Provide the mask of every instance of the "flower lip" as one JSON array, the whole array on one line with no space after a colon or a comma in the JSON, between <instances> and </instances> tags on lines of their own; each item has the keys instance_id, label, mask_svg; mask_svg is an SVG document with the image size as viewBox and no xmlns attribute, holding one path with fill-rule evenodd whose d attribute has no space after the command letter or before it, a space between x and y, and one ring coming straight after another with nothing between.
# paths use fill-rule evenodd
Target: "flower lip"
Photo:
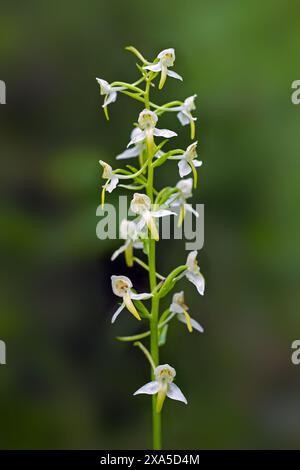
<instances>
[{"instance_id":1,"label":"flower lip","mask_svg":"<svg viewBox=\"0 0 300 470\"><path fill-rule=\"evenodd\" d=\"M118 276L112 275L114 276L111 276L112 285L112 289L115 295L119 296L120 297L124 297L124 296L133 286L131 281L128 277L124 276Z\"/></svg>"},{"instance_id":2,"label":"flower lip","mask_svg":"<svg viewBox=\"0 0 300 470\"><path fill-rule=\"evenodd\" d=\"M155 374L156 380L160 382L165 382L169 383L173 382L174 379L176 375L176 373L175 369L168 364L163 364L165 365L160 365L156 368L154 372Z\"/></svg>"}]
</instances>

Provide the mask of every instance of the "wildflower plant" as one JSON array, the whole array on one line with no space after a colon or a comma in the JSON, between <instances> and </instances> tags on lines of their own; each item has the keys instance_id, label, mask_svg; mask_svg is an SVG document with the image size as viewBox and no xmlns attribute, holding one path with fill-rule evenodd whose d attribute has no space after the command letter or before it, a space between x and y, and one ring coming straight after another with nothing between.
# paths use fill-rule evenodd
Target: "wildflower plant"
<instances>
[{"instance_id":1,"label":"wildflower plant","mask_svg":"<svg viewBox=\"0 0 300 470\"><path fill-rule=\"evenodd\" d=\"M190 252L185 262L174 269L166 277L157 273L156 246L159 240L158 219L165 217L178 217L178 225L182 224L187 210L198 218L198 214L186 200L192 197L192 190L197 187L197 168L203 163L197 159L197 141L195 141L195 94L181 101L177 100L163 104L157 104L150 100L150 90L156 85L160 91L171 77L182 81L182 77L172 70L175 62L175 52L173 48L162 50L152 62L148 60L135 48L130 46L125 48L139 59L137 67L142 76L133 83L117 81L110 84L105 80L97 78L100 88L100 94L104 96L103 106L105 117L109 119L108 108L115 102L119 95L125 95L141 103L141 111L131 133L127 148L117 156L117 160L137 159L134 166L128 164L124 169L113 169L107 162L99 161L103 171L102 176L105 181L102 187L101 203L103 207L107 191L110 193L118 186L132 192L130 209L135 216L135 220L122 220L120 227L120 237L122 244L111 256L112 261L123 254L128 268L137 264L147 270L149 277L149 292L137 293L130 279L123 275L112 275L111 280L113 293L122 301L111 319L113 324L122 312L128 311L138 321L147 322L149 326L145 332L129 336L117 337L121 341L130 342L141 349L150 364L151 370L151 381L137 390L134 395L143 394L152 395L153 448L161 450L161 414L166 397L187 404L187 400L181 390L174 382L176 372L174 368L160 360L160 347L166 343L168 328L172 320L179 320L186 328L188 332L203 332L203 328L189 313L189 308L185 302L184 291L173 292L180 280L188 280L194 285L200 295L204 295L205 281L197 262L197 251ZM192 143L185 149L170 148L178 133L160 127L160 118L166 113L173 113L184 127L189 125ZM169 186L159 189L154 186L156 170L164 164L175 159L178 164L180 180ZM161 300L170 294L169 307L162 312L160 308ZM135 255L137 249L145 255L146 261ZM150 349L142 343L150 339Z\"/></svg>"}]
</instances>

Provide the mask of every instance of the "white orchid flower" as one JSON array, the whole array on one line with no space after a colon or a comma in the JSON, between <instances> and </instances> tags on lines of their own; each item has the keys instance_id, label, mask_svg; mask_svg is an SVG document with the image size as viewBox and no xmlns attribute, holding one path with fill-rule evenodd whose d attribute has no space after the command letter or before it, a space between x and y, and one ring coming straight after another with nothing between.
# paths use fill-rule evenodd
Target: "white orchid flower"
<instances>
[{"instance_id":1,"label":"white orchid flower","mask_svg":"<svg viewBox=\"0 0 300 470\"><path fill-rule=\"evenodd\" d=\"M190 252L187 258L186 264L188 267L187 271L184 272L184 276L192 283L194 284L197 289L197 290L200 295L204 295L205 285L205 280L203 276L200 271L197 260L197 251L194 251Z\"/></svg>"},{"instance_id":2,"label":"white orchid flower","mask_svg":"<svg viewBox=\"0 0 300 470\"><path fill-rule=\"evenodd\" d=\"M155 127L157 123L158 119L157 115L153 111L145 109L139 114L138 123L139 127L127 146L128 147L134 144L135 145L145 140L148 142L152 143L153 136L169 138L177 136L176 132L166 129L159 129Z\"/></svg>"},{"instance_id":3,"label":"white orchid flower","mask_svg":"<svg viewBox=\"0 0 300 470\"><path fill-rule=\"evenodd\" d=\"M179 111L177 115L178 119L183 126L189 125L191 121L195 121L198 119L194 117L193 117L191 113L193 111L197 108L196 107L194 101L197 96L196 94L185 99L183 104L179 107L174 109L175 111L175 109Z\"/></svg>"},{"instance_id":4,"label":"white orchid flower","mask_svg":"<svg viewBox=\"0 0 300 470\"><path fill-rule=\"evenodd\" d=\"M157 366L154 371L155 376L155 380L148 383L137 390L133 395L143 394L152 395L157 394L157 400L156 407L158 414L161 410L166 396L174 400L180 401L187 404L187 401L185 397L178 386L173 383L176 373L175 369L167 364Z\"/></svg>"},{"instance_id":5,"label":"white orchid flower","mask_svg":"<svg viewBox=\"0 0 300 470\"><path fill-rule=\"evenodd\" d=\"M175 72L168 70L168 67L173 67L175 60L175 51L173 48L169 48L162 51L158 54L157 58L159 61L149 65L145 66L144 65L144 69L149 70L153 72L161 72L161 76L159 86L159 90L163 87L167 77L168 76L182 81L183 80L181 76Z\"/></svg>"},{"instance_id":6,"label":"white orchid flower","mask_svg":"<svg viewBox=\"0 0 300 470\"><path fill-rule=\"evenodd\" d=\"M100 86L100 91L101 95L104 95L104 103L101 107L105 108L110 104L116 101L118 92L123 90L127 88L119 86L111 86L106 80L98 78L96 78L97 81Z\"/></svg>"},{"instance_id":7,"label":"white orchid flower","mask_svg":"<svg viewBox=\"0 0 300 470\"><path fill-rule=\"evenodd\" d=\"M140 216L140 220L138 224L140 231L146 224L148 228L152 237L157 241L159 240L159 236L158 232L154 218L159 218L171 215L176 215L176 213L169 210L163 209L155 210L151 210L151 200L147 195L139 193L134 193L131 203L130 207L132 212Z\"/></svg>"},{"instance_id":8,"label":"white orchid flower","mask_svg":"<svg viewBox=\"0 0 300 470\"><path fill-rule=\"evenodd\" d=\"M196 108L195 104L194 102L197 95L195 94L185 99L182 105L177 107L172 108L172 111L178 111L177 116L178 119L182 125L183 126L189 125L190 123L191 129L191 139L193 140L195 136L195 121L198 119L195 117L193 117L192 113Z\"/></svg>"},{"instance_id":9,"label":"white orchid flower","mask_svg":"<svg viewBox=\"0 0 300 470\"><path fill-rule=\"evenodd\" d=\"M118 160L122 160L134 158L140 156L146 148L146 146L144 142L138 142L130 148L128 148L124 151L116 156L117 161ZM135 127L131 133L131 141L133 141L140 133L140 129ZM158 158L163 155L163 151L158 150L155 155L155 158Z\"/></svg>"},{"instance_id":10,"label":"white orchid flower","mask_svg":"<svg viewBox=\"0 0 300 470\"><path fill-rule=\"evenodd\" d=\"M193 209L192 205L186 202L188 198L192 197L193 178L188 178L186 179L182 179L176 184L176 188L180 191L179 192L171 196L169 200L168 199L167 204L171 208L176 207L180 207L178 226L181 226L182 222L184 219L186 211L190 212L197 217L199 217L198 212L194 209Z\"/></svg>"},{"instance_id":11,"label":"white orchid flower","mask_svg":"<svg viewBox=\"0 0 300 470\"><path fill-rule=\"evenodd\" d=\"M116 157L117 160L130 159L138 156L143 152L146 147L144 143L140 142L138 142L132 147L127 149ZM131 142L135 140L136 136L138 136L140 132L140 128L134 128L131 133Z\"/></svg>"},{"instance_id":12,"label":"white orchid flower","mask_svg":"<svg viewBox=\"0 0 300 470\"><path fill-rule=\"evenodd\" d=\"M113 293L117 296L122 298L123 302L114 314L111 321L113 324L123 309L126 307L133 316L139 320L141 320L140 316L133 303L132 300L141 300L148 299L152 297L152 293L146 293L136 294L131 290L133 286L131 281L128 277L124 276L111 276L112 287Z\"/></svg>"},{"instance_id":13,"label":"white orchid flower","mask_svg":"<svg viewBox=\"0 0 300 470\"><path fill-rule=\"evenodd\" d=\"M103 173L102 176L103 178L108 180L105 184L105 190L110 193L116 188L119 182L119 177L118 175L113 173L113 170L111 166L105 162L101 160L99 160L99 162L103 169Z\"/></svg>"},{"instance_id":14,"label":"white orchid flower","mask_svg":"<svg viewBox=\"0 0 300 470\"><path fill-rule=\"evenodd\" d=\"M125 219L123 219L120 225L120 238L126 241L122 246L113 253L111 260L114 261L121 253L125 252L125 257L126 263L130 268L133 264L133 249L143 249L143 242L138 240L143 234L139 230L137 225L134 221L130 221Z\"/></svg>"},{"instance_id":15,"label":"white orchid flower","mask_svg":"<svg viewBox=\"0 0 300 470\"><path fill-rule=\"evenodd\" d=\"M200 332L204 332L203 328L197 321L190 317L189 312L188 314L189 307L185 304L184 299L184 293L182 290L181 292L175 293L173 296L172 302L170 306L170 310L172 313L176 313L177 315L178 320L186 324L189 332L193 332L193 328Z\"/></svg>"},{"instance_id":16,"label":"white orchid flower","mask_svg":"<svg viewBox=\"0 0 300 470\"><path fill-rule=\"evenodd\" d=\"M197 184L197 176L196 167L202 166L202 161L197 160L197 146L198 142L196 141L187 147L186 151L181 155L174 155L168 158L170 159L179 160L178 164L179 172L180 177L182 178L186 176L192 172L194 180L194 188Z\"/></svg>"},{"instance_id":17,"label":"white orchid flower","mask_svg":"<svg viewBox=\"0 0 300 470\"><path fill-rule=\"evenodd\" d=\"M99 160L99 162L103 169L102 177L108 181L103 185L102 189L101 202L103 208L105 196L105 191L109 192L110 193L116 188L119 183L120 178L124 180L129 179L133 179L137 176L142 173L147 163L147 161L136 173L128 174L129 175L120 174L116 173L109 164L101 160Z\"/></svg>"}]
</instances>

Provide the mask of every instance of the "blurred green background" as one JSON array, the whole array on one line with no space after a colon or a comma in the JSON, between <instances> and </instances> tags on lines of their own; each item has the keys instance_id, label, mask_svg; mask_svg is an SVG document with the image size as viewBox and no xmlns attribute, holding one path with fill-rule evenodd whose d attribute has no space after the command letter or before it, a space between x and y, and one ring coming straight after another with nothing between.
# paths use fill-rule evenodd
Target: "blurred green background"
<instances>
[{"instance_id":1,"label":"blurred green background","mask_svg":"<svg viewBox=\"0 0 300 470\"><path fill-rule=\"evenodd\" d=\"M112 264L109 259L119 241L99 241L95 235L101 180L98 159L114 162L114 156L125 148L132 125L141 107L122 96L110 108L110 123L105 122L95 76L109 80L136 80L135 58L123 49L132 43L151 59L163 48L176 48L176 71L184 76L184 83L169 79L163 93L155 95L160 102L197 93L199 155L204 164L200 171L200 183L193 200L205 204L205 247L200 253L200 265L208 283L205 297L200 299L193 286L182 282L192 314L205 326L205 335L189 334L178 322L171 326L167 348L162 349L162 361L176 366L178 383L189 399L189 407L167 400L163 413L165 449L235 448L287 448L300 447L300 367L290 364L291 342L300 337L299 304L299 170L299 141L300 107L290 104L291 82L299 77L299 57L300 5L298 1L253 0L143 1L109 1L29 0L25 2L1 1L0 30L1 79L7 83L7 106L1 106L1 237L2 256L0 338L7 342L7 365L0 368L0 445L2 449L78 448L121 449L151 446L150 399L145 396L133 398L132 393L148 380L148 367L139 351L113 340L116 335L139 331L136 322L124 314L112 328L109 321L117 303L110 286L110 274L129 274L139 291L147 290L147 277L140 268L129 273L121 257ZM185 259L184 242L162 244L159 253L159 270L164 273ZM161 124L180 133L175 146L186 146L190 132L169 115ZM170 165L159 173L160 185L178 181L177 167ZM118 189L110 200L123 193Z\"/></svg>"}]
</instances>

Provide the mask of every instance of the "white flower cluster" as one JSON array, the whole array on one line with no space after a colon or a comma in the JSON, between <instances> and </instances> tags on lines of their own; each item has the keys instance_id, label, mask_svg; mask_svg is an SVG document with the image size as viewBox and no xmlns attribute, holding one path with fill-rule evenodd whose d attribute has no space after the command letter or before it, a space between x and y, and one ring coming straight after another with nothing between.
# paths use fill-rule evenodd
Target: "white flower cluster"
<instances>
[{"instance_id":1,"label":"white flower cluster","mask_svg":"<svg viewBox=\"0 0 300 470\"><path fill-rule=\"evenodd\" d=\"M185 264L164 278L155 272L155 258L149 247L149 240L159 241L159 236L156 219L176 215L175 209L179 209L179 226L183 221L187 210L196 217L200 216L187 201L192 197L192 190L197 187L197 169L203 164L198 158L195 136L195 94L181 101L176 101L162 105L153 104L149 98L149 91L155 79L159 77L158 89L162 89L168 77L182 81L182 77L171 69L175 62L175 50L171 48L161 51L153 61L149 62L134 47L128 47L143 63L139 67L142 77L134 83L118 82L109 83L105 80L97 78L100 88L100 92L104 97L103 109L108 119L107 106L116 101L118 93L126 95L144 104L144 109L140 113L131 134L127 148L117 155L117 161L138 158L139 170L128 165L125 169L113 170L112 166L101 160L99 162L103 169L102 177L106 180L102 188L102 205L104 202L106 190L109 194L119 186L134 191L130 206L131 211L135 216L135 220L122 220L120 227L120 237L124 242L111 256L112 261L124 252L126 264L130 267L137 261L149 271L150 283L152 292L136 293L130 279L123 275L112 275L111 280L113 293L123 300L111 319L113 324L125 307L137 320L149 317L150 323L156 320L157 330L155 334L159 335L174 317L186 325L189 332L195 330L202 333L204 328L189 314L189 307L185 304L184 291L175 292L166 314L159 315L155 310L161 297L168 294L179 280L185 278L193 284L200 295L204 295L205 281L197 262L197 252L193 251L188 254ZM160 412L166 397L187 403L185 396L173 382L176 375L175 369L167 364L159 365L147 350L142 346L153 368L153 380L137 390L134 395L141 394L156 395L156 412ZM170 140L176 137L177 133L171 130L158 127L159 118L165 113L175 112L182 126L190 125L192 142L186 149L164 150ZM164 188L154 193L153 184L154 170L166 162L177 160L180 179L173 187ZM134 250L142 250L148 256L148 264L134 257ZM124 338L129 341L135 341L153 334L153 327L144 334ZM152 299L151 314L141 301ZM162 282L155 284L151 282L157 275ZM129 185L123 184L126 180L132 180ZM145 90L139 86L145 81Z\"/></svg>"}]
</instances>

